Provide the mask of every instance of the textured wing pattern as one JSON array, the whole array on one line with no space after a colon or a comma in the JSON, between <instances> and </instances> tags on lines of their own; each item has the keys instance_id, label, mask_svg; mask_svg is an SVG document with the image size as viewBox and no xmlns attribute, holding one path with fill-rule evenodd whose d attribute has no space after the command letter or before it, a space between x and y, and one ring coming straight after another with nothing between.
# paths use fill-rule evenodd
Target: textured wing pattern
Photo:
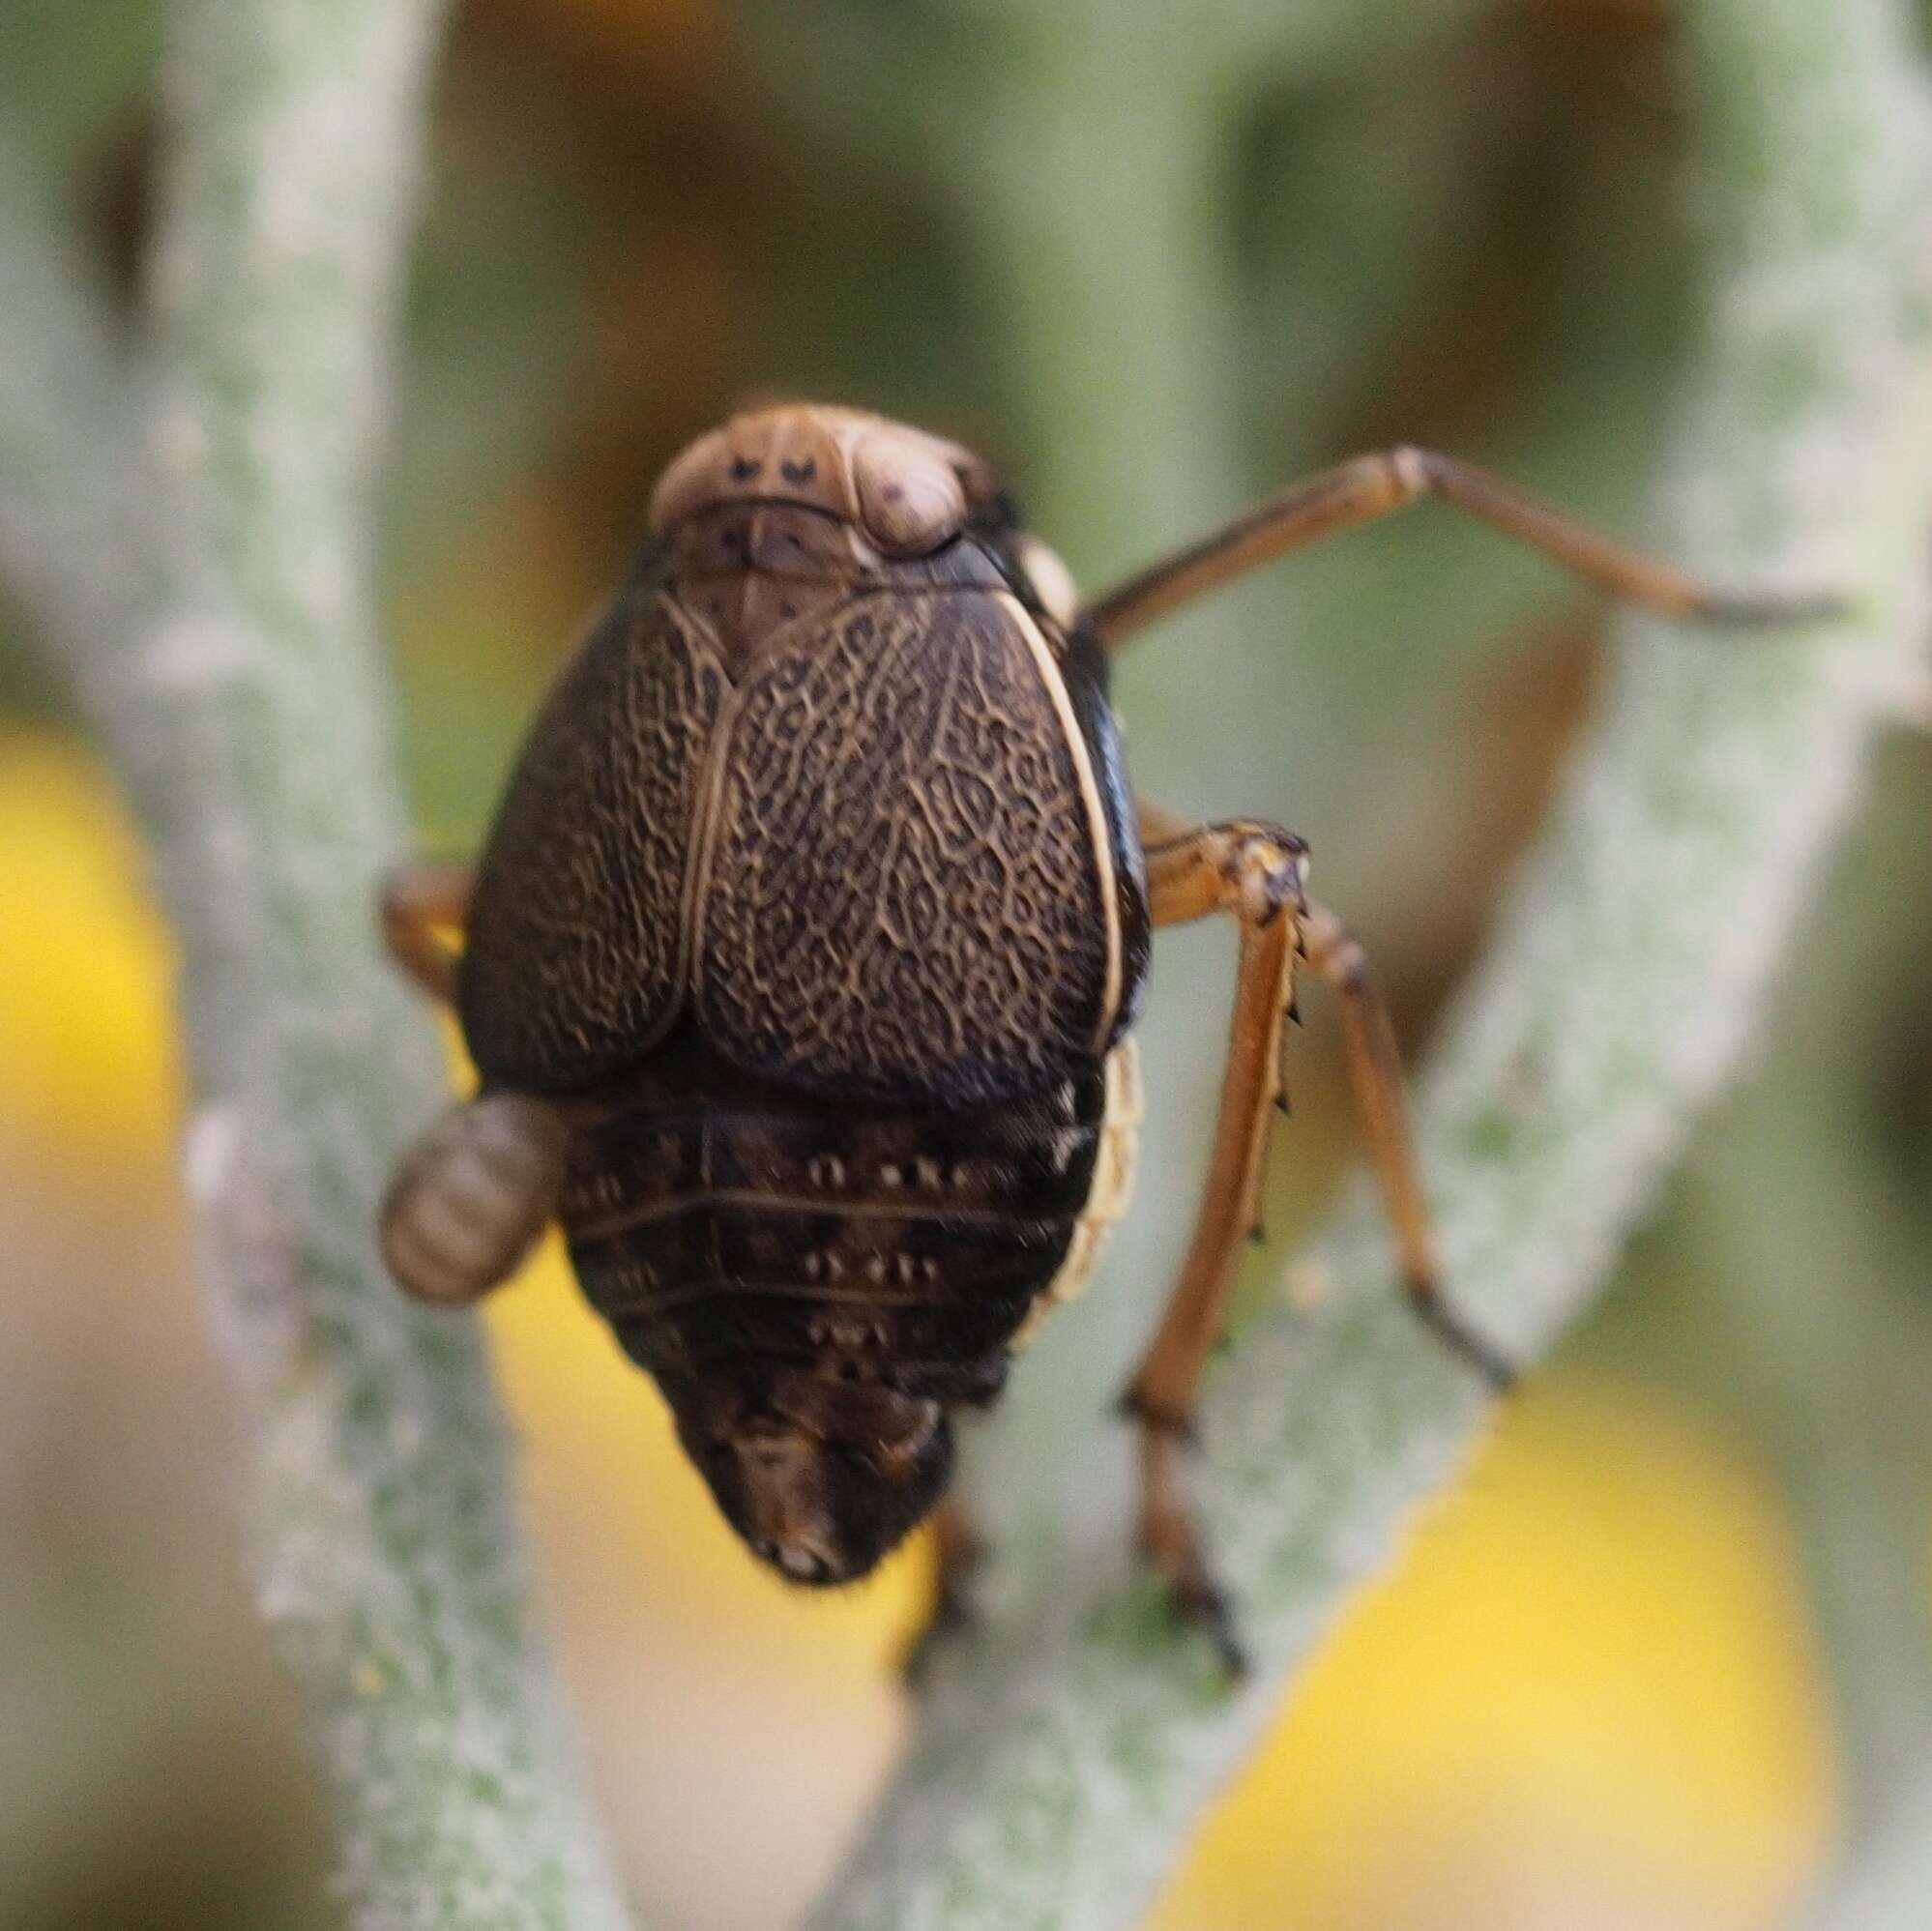
<instances>
[{"instance_id":1,"label":"textured wing pattern","mask_svg":"<svg viewBox=\"0 0 1932 1931\"><path fill-rule=\"evenodd\" d=\"M724 730L697 922L696 1011L707 1036L741 1068L839 1094L901 1103L972 1103L1036 1090L1091 1060L1119 976L1107 896L1111 863L1085 758L1019 606L1003 594L957 592L918 598L860 597L825 623L803 628L766 658Z\"/></svg>"},{"instance_id":2,"label":"textured wing pattern","mask_svg":"<svg viewBox=\"0 0 1932 1931\"><path fill-rule=\"evenodd\" d=\"M722 665L710 647L653 587L641 586L614 602L545 705L506 796L480 872L461 979L461 1013L471 1051L486 1078L541 1093L579 1089L631 1065L672 1020L681 999L686 971L683 901L704 759L729 687Z\"/></svg>"}]
</instances>

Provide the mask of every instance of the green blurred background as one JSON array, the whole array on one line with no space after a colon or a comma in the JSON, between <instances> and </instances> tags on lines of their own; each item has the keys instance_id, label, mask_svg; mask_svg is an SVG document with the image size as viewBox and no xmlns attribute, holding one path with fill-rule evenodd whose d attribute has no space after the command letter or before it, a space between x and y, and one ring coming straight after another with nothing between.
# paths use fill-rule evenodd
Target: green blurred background
<instances>
[{"instance_id":1,"label":"green blurred background","mask_svg":"<svg viewBox=\"0 0 1932 1931\"><path fill-rule=\"evenodd\" d=\"M1303 469L1399 437L1477 455L1613 529L1636 533L1699 299L1695 189L1669 7L1645 0L1321 0L1171 11L1090 0L718 5L710 0L470 0L443 65L385 512L386 594L408 773L425 845L473 846L526 719L587 607L625 564L653 477L684 442L747 397L795 394L865 403L956 434L1007 464L1034 524L1096 585ZM1588 1330L1502 1422L1465 1490L1420 1523L1398 1574L1357 1607L1160 1906L1162 1927L1738 1927L1777 1925L1932 1746L1932 741L1886 746L1855 835L1817 895L1758 1056ZM240 1426L197 1302L173 1156L179 1100L165 940L143 904L139 857L105 777L59 714L19 623L0 623L0 1926L329 1926L326 1820L235 1555ZM624 1863L664 1925L746 1929L790 1922L837 1853L909 1721L893 1666L929 1586L922 1547L834 1601L787 1595L722 1531L644 1381L623 1369L548 1252L491 1314L571 1690ZM1427 509L1259 578L1138 646L1117 685L1138 782L1184 809L1277 817L1313 843L1320 886L1367 939L1414 1049L1469 960L1595 684L1600 611L1532 558ZM74 252L130 314L154 158L158 19L143 0L5 0L0 102L12 161L54 184ZM1178 1248L1215 1082L1230 946L1190 932L1162 950L1149 1025L1149 1184L1098 1282L1017 1377L1025 1401L1092 1412L1075 1362L1125 1360ZM1292 1246L1354 1153L1332 1024L1313 1013L1250 1295L1297 1292Z\"/></svg>"}]
</instances>

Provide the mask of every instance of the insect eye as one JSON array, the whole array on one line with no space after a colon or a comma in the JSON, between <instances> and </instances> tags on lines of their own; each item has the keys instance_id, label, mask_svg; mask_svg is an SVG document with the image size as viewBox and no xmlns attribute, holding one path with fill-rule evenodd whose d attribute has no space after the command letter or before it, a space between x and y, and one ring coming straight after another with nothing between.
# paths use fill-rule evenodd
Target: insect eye
<instances>
[{"instance_id":1,"label":"insect eye","mask_svg":"<svg viewBox=\"0 0 1932 1931\"><path fill-rule=\"evenodd\" d=\"M958 476L925 439L893 426L867 434L853 454L853 473L861 518L867 534L887 554L917 555L932 550L959 531L966 516L966 491Z\"/></svg>"}]
</instances>

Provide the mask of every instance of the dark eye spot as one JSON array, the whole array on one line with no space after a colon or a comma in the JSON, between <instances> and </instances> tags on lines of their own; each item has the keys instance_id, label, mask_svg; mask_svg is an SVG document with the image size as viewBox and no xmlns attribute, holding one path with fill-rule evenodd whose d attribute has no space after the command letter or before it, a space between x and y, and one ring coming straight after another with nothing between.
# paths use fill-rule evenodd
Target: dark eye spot
<instances>
[{"instance_id":1,"label":"dark eye spot","mask_svg":"<svg viewBox=\"0 0 1932 1931\"><path fill-rule=\"evenodd\" d=\"M762 466L759 461L744 456L738 456L732 460L729 469L729 475L732 481L742 483L749 480L757 475Z\"/></svg>"},{"instance_id":2,"label":"dark eye spot","mask_svg":"<svg viewBox=\"0 0 1932 1931\"><path fill-rule=\"evenodd\" d=\"M816 474L815 458L807 457L801 461L782 461L780 468L784 480L796 485L802 485L812 481Z\"/></svg>"}]
</instances>

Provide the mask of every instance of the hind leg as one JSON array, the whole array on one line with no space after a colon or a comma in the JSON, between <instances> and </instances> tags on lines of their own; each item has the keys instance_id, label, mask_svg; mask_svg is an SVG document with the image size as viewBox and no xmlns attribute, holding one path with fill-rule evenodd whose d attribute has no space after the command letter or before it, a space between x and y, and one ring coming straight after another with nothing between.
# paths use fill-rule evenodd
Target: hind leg
<instances>
[{"instance_id":1,"label":"hind leg","mask_svg":"<svg viewBox=\"0 0 1932 1931\"><path fill-rule=\"evenodd\" d=\"M972 1580L987 1550L969 1506L954 1488L944 1497L933 1513L935 1566L933 1600L926 1619L914 1637L901 1663L901 1676L908 1688L918 1692L925 1686L936 1655L951 1638L971 1628L976 1621L971 1593Z\"/></svg>"},{"instance_id":2,"label":"hind leg","mask_svg":"<svg viewBox=\"0 0 1932 1931\"><path fill-rule=\"evenodd\" d=\"M561 1108L530 1096L498 1090L452 1106L405 1152L383 1203L378 1222L379 1247L392 1275L413 1297L436 1305L462 1305L474 1301L515 1272L554 1213L564 1177L571 1128Z\"/></svg>"}]
</instances>

